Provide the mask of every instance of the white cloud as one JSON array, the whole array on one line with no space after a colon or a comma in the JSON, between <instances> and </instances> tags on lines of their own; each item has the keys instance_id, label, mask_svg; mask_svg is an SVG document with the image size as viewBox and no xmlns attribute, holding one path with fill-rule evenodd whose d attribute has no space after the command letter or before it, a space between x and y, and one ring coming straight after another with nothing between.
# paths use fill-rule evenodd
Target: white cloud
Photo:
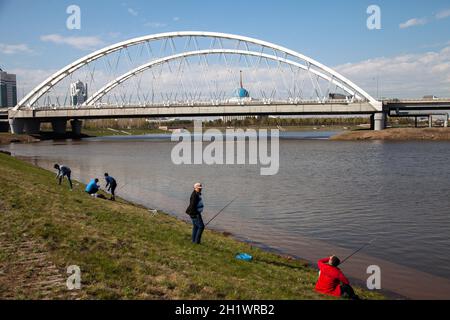
<instances>
[{"instance_id":1,"label":"white cloud","mask_svg":"<svg viewBox=\"0 0 450 320\"><path fill-rule=\"evenodd\" d=\"M144 25L145 27L158 28L166 27L167 25L166 23L156 22L146 22Z\"/></svg>"},{"instance_id":2,"label":"white cloud","mask_svg":"<svg viewBox=\"0 0 450 320\"><path fill-rule=\"evenodd\" d=\"M20 99L29 92L37 85L47 78L57 70L32 69L17 68L15 69L9 69L8 72L14 74L16 74L17 78L17 84L18 88L17 92L18 94L18 98Z\"/></svg>"},{"instance_id":3,"label":"white cloud","mask_svg":"<svg viewBox=\"0 0 450 320\"><path fill-rule=\"evenodd\" d=\"M33 51L25 44L8 44L0 43L0 52L4 54L9 54L28 53L32 53Z\"/></svg>"},{"instance_id":4,"label":"white cloud","mask_svg":"<svg viewBox=\"0 0 450 320\"><path fill-rule=\"evenodd\" d=\"M350 63L338 66L335 69L373 95L376 96L377 88L377 77L379 77L380 96L393 97L421 97L425 95L434 94L438 96L450 96L450 79L449 75L450 67L450 46L436 52L428 52L420 54L410 54L387 58L387 57L376 58L356 63Z\"/></svg>"},{"instance_id":5,"label":"white cloud","mask_svg":"<svg viewBox=\"0 0 450 320\"><path fill-rule=\"evenodd\" d=\"M402 29L411 28L409 27L419 26L427 24L428 20L425 18L412 18L414 19L409 19L409 20L405 22L400 24L399 27Z\"/></svg>"},{"instance_id":6,"label":"white cloud","mask_svg":"<svg viewBox=\"0 0 450 320\"><path fill-rule=\"evenodd\" d=\"M99 38L94 36L78 37L65 37L58 34L51 34L45 35L40 37L41 40L45 42L50 42L58 44L65 44L73 47L80 50L91 50L96 49L104 45L104 42Z\"/></svg>"},{"instance_id":7,"label":"white cloud","mask_svg":"<svg viewBox=\"0 0 450 320\"><path fill-rule=\"evenodd\" d=\"M450 9L446 9L448 10L443 10L439 12L435 15L436 19L444 19L450 17Z\"/></svg>"},{"instance_id":8,"label":"white cloud","mask_svg":"<svg viewBox=\"0 0 450 320\"><path fill-rule=\"evenodd\" d=\"M138 12L135 10L131 8L128 8L128 12L132 15L134 16L138 16Z\"/></svg>"}]
</instances>

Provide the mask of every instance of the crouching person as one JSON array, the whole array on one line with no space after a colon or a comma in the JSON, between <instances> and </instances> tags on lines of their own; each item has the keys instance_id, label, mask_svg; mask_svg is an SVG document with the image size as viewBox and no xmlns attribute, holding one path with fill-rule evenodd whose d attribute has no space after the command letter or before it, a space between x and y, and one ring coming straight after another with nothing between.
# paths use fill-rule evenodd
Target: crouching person
<instances>
[{"instance_id":1,"label":"crouching person","mask_svg":"<svg viewBox=\"0 0 450 320\"><path fill-rule=\"evenodd\" d=\"M96 178L97 179L92 179L86 187L85 192L89 194L94 197L95 197L98 191L99 191L99 187L98 182L100 181Z\"/></svg>"},{"instance_id":2,"label":"crouching person","mask_svg":"<svg viewBox=\"0 0 450 320\"><path fill-rule=\"evenodd\" d=\"M338 267L340 263L339 257L334 256L330 256L332 257L325 258L318 261L318 266L320 271L318 280L315 288L317 292L324 294L347 299L358 300L359 298L355 293L353 289L350 285L349 281Z\"/></svg>"}]
</instances>

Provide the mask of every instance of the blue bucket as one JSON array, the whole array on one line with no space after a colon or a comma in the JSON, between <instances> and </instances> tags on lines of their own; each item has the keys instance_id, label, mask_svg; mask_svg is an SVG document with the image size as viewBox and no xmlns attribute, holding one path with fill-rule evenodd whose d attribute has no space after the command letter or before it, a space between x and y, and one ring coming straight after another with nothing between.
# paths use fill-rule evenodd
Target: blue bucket
<instances>
[{"instance_id":1,"label":"blue bucket","mask_svg":"<svg viewBox=\"0 0 450 320\"><path fill-rule=\"evenodd\" d=\"M246 253L240 253L236 255L236 259L246 261L250 261L254 258L252 256Z\"/></svg>"}]
</instances>

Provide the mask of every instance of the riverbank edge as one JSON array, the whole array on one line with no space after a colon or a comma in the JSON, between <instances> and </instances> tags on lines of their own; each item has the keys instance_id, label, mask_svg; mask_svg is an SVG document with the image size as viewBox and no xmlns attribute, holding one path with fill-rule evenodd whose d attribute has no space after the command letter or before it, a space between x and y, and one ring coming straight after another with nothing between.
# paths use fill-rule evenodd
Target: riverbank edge
<instances>
[{"instance_id":1,"label":"riverbank edge","mask_svg":"<svg viewBox=\"0 0 450 320\"><path fill-rule=\"evenodd\" d=\"M290 256L282 255L258 248L256 248L249 244L236 239L231 234L212 230L206 230L205 235L207 238L212 237L220 242L226 242L234 247L238 246L254 255L256 262L258 257L268 259L272 262L274 266L297 268L301 269L301 273L302 278L310 278L308 291L306 296L298 295L294 299L327 299L328 297L320 295L310 290L313 289L313 284L312 279L316 278L317 270L306 262ZM183 221L173 216L161 211L157 212L172 224L179 226L181 224L184 231L184 236L189 236L190 230L190 225ZM37 171L46 172L46 175L50 175L53 173L13 157L0 154L0 158L5 157L10 158L15 165L33 168L33 171ZM132 209L136 214L140 211L145 210L148 220L148 209L125 200L120 199L120 206L125 205ZM370 292L357 287L358 293L363 297L373 299L387 298L378 293ZM286 299L286 297L271 296L267 297L258 297L256 298L271 299ZM219 263L223 266L231 261L225 259ZM208 299L227 298L226 296L212 297L208 295ZM180 298L194 299L198 299L198 297L183 296ZM4 207L11 204L0 203L0 211ZM263 281L269 283L274 280L268 278ZM115 205L114 202L108 201L104 204ZM90 201L104 201L99 199L90 199L87 197ZM80 186L84 187L84 185L77 182ZM231 262L237 262L233 260Z\"/></svg>"},{"instance_id":2,"label":"riverbank edge","mask_svg":"<svg viewBox=\"0 0 450 320\"><path fill-rule=\"evenodd\" d=\"M362 129L350 130L345 130L334 135L329 138L330 141L450 141L450 128L390 128L380 131L366 130ZM66 134L59 135L48 132L44 132L34 135L16 135L8 133L0 133L0 145L15 143L32 143L47 140L79 140L85 138L92 138L120 136L125 137L129 135L137 136L154 135L162 134L159 132L146 132L142 131L137 134L128 133L124 131L119 131L115 134L107 135L104 130L100 131L91 131L87 134L76 136L69 132ZM317 132L323 131L325 128L319 128L316 130L310 130ZM284 130L287 132L296 132L291 130ZM165 134L172 134L168 130ZM308 131L305 129L302 131Z\"/></svg>"},{"instance_id":3,"label":"riverbank edge","mask_svg":"<svg viewBox=\"0 0 450 320\"><path fill-rule=\"evenodd\" d=\"M384 141L450 141L450 128L389 128L381 131L365 130L360 130L348 132L344 132L331 137L330 140L335 141L377 141L375 140Z\"/></svg>"}]
</instances>

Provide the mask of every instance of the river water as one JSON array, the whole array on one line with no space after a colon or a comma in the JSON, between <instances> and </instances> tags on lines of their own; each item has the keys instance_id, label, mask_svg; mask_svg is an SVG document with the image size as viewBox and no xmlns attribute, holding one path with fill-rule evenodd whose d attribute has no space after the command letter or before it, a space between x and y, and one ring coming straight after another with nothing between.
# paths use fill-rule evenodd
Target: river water
<instances>
[{"instance_id":1,"label":"river water","mask_svg":"<svg viewBox=\"0 0 450 320\"><path fill-rule=\"evenodd\" d=\"M149 207L161 209L186 221L185 211L194 181L201 181L204 185L205 221L238 195L237 200L211 224L212 228L233 233L236 238L312 261L334 254L344 257L371 240L375 240L342 266L344 272L364 284L369 276L366 269L370 265L380 266L382 288L408 298L419 299L450 299L450 213L449 178L450 142L339 142L326 139L333 133L283 133L280 142L280 169L276 176L261 176L259 165L174 165L171 160L171 151L176 144L167 136L93 138L80 141L47 141L30 144L13 144L1 148L47 169L51 169L55 161L70 166L75 179L85 182L94 177L102 178L104 172L108 172L118 180L118 195Z\"/></svg>"}]
</instances>

